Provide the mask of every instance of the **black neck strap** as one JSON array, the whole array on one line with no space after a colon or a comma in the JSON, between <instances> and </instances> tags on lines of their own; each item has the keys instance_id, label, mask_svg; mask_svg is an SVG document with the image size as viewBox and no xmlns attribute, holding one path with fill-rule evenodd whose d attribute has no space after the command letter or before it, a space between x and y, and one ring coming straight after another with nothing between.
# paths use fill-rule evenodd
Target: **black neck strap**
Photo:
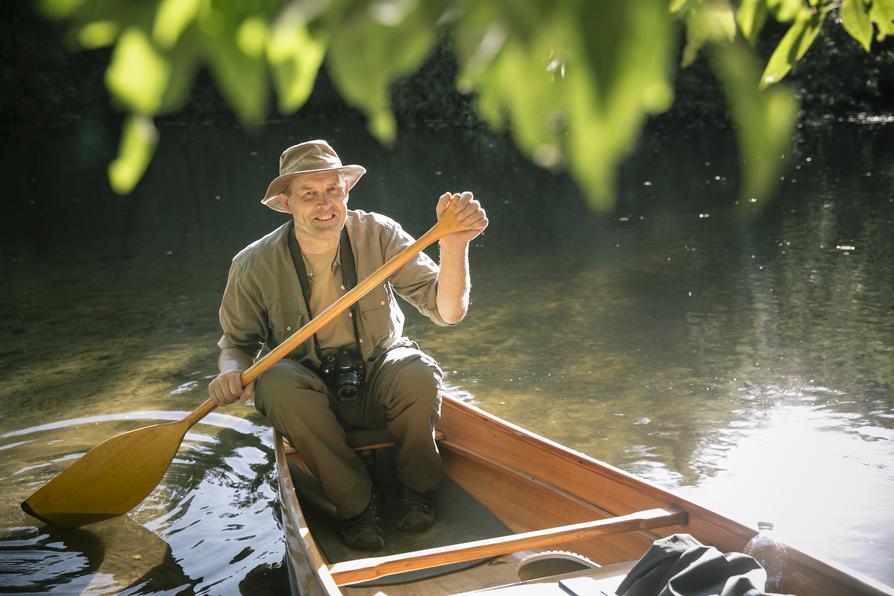
<instances>
[{"instance_id":1,"label":"black neck strap","mask_svg":"<svg viewBox=\"0 0 894 596\"><path fill-rule=\"evenodd\" d=\"M310 309L311 287L304 262L294 229L294 223L289 228L289 247L294 266L298 277L308 314L310 318L314 316ZM357 283L356 267L350 241L345 227L340 235L339 252L341 259L341 268L342 282L346 291L353 289ZM350 308L355 344L358 355L362 354L357 320L358 314L356 301ZM323 358L321 347L315 333L313 337L315 350L319 359Z\"/></svg>"}]
</instances>

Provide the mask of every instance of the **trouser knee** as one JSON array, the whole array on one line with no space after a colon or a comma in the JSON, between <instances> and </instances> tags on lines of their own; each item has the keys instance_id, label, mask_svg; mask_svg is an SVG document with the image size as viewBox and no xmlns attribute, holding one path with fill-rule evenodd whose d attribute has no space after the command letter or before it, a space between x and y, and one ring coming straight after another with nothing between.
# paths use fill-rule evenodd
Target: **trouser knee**
<instances>
[{"instance_id":1,"label":"trouser knee","mask_svg":"<svg viewBox=\"0 0 894 596\"><path fill-rule=\"evenodd\" d=\"M346 443L344 431L331 408L325 385L313 372L293 361L280 361L261 376L256 388L255 406L281 434L285 436L299 452L310 470L321 483L325 493L335 505L340 517L350 517L361 512L368 502L371 484L364 466Z\"/></svg>"},{"instance_id":2,"label":"trouser knee","mask_svg":"<svg viewBox=\"0 0 894 596\"><path fill-rule=\"evenodd\" d=\"M433 425L437 421L440 411L440 395L443 390L443 373L435 361L423 352L410 348L399 348L389 352L376 376L374 390L390 422L398 417L407 416Z\"/></svg>"},{"instance_id":3,"label":"trouser knee","mask_svg":"<svg viewBox=\"0 0 894 596\"><path fill-rule=\"evenodd\" d=\"M433 431L440 414L440 395L442 391L442 373L436 362L421 351L410 348L399 348L388 353L374 378L372 387L386 414L389 428L398 441L396 460L398 475L402 483L416 490L425 491L436 487L443 475L443 470L438 449L433 436Z\"/></svg>"},{"instance_id":4,"label":"trouser knee","mask_svg":"<svg viewBox=\"0 0 894 596\"><path fill-rule=\"evenodd\" d=\"M256 409L269 418L274 418L281 414L285 408L293 415L301 415L301 410L308 407L313 408L319 407L312 403L319 400L312 397L315 393L325 400L326 392L324 384L314 373L305 367L291 360L284 360L275 364L260 376L256 382L255 401Z\"/></svg>"}]
</instances>

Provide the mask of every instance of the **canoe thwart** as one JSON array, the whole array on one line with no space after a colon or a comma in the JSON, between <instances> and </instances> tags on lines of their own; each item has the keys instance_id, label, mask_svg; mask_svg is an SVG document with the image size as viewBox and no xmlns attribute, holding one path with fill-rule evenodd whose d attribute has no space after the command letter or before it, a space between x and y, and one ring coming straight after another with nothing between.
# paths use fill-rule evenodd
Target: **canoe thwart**
<instances>
[{"instance_id":1,"label":"canoe thwart","mask_svg":"<svg viewBox=\"0 0 894 596\"><path fill-rule=\"evenodd\" d=\"M495 557L523 550L532 550L552 547L558 544L590 539L598 536L687 524L688 517L685 512L659 508L641 511L621 516L606 518L534 531L387 556L375 557L337 563L329 566L330 573L338 586L372 580L392 574L428 568L481 558Z\"/></svg>"}]
</instances>

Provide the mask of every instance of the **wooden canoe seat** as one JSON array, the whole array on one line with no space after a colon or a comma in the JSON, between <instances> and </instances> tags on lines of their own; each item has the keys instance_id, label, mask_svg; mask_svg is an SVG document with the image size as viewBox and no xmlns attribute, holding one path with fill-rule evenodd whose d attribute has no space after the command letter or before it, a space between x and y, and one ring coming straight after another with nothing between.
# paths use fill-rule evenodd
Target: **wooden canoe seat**
<instances>
[{"instance_id":1,"label":"wooden canoe seat","mask_svg":"<svg viewBox=\"0 0 894 596\"><path fill-rule=\"evenodd\" d=\"M377 429L354 429L347 431L346 436L348 445L355 451L362 453L393 446L396 444L396 440L387 428L379 428ZM296 450L284 436L283 441L286 454L297 454ZM446 436L440 431L435 431L435 437L436 441L442 441Z\"/></svg>"},{"instance_id":2,"label":"wooden canoe seat","mask_svg":"<svg viewBox=\"0 0 894 596\"><path fill-rule=\"evenodd\" d=\"M688 517L685 512L663 509L651 509L625 515L505 536L386 556L347 561L329 565L328 568L337 586L372 580L389 575L477 559L500 556L523 550L531 550L547 548L560 544L590 539L598 536L687 524Z\"/></svg>"}]
</instances>

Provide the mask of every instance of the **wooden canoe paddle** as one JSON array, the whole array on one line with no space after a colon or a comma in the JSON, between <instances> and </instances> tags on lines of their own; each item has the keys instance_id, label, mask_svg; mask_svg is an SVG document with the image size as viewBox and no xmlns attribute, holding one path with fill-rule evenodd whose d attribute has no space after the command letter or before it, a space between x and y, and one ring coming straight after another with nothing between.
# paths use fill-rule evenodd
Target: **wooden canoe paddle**
<instances>
[{"instance_id":1,"label":"wooden canoe paddle","mask_svg":"<svg viewBox=\"0 0 894 596\"><path fill-rule=\"evenodd\" d=\"M182 420L137 429L117 435L96 446L39 489L21 504L25 512L46 522L61 526L74 527L124 514L141 502L158 485L174 457L187 431L218 406L209 398ZM428 232L385 263L378 269L241 374L240 379L243 387L250 383L373 289L382 283L429 245L447 235L468 230L459 221L449 204L438 221Z\"/></svg>"}]
</instances>

